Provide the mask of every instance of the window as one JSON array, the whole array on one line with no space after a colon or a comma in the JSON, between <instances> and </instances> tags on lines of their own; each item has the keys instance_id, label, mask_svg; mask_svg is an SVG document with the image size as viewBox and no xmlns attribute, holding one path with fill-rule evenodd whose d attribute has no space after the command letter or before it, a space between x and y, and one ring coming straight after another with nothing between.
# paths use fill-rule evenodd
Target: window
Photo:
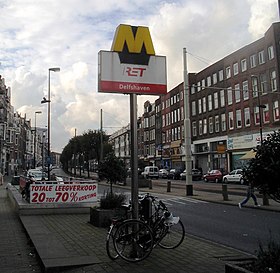
<instances>
[{"instance_id":1,"label":"window","mask_svg":"<svg viewBox=\"0 0 280 273\"><path fill-rule=\"evenodd\" d=\"M203 121L203 134L207 134L207 120L206 117Z\"/></svg>"},{"instance_id":2,"label":"window","mask_svg":"<svg viewBox=\"0 0 280 273\"><path fill-rule=\"evenodd\" d=\"M261 93L266 93L268 88L267 83L267 79L266 74L260 74L260 89Z\"/></svg>"},{"instance_id":3,"label":"window","mask_svg":"<svg viewBox=\"0 0 280 273\"><path fill-rule=\"evenodd\" d=\"M268 59L271 60L274 58L274 53L273 46L269 46L268 49Z\"/></svg>"},{"instance_id":4,"label":"window","mask_svg":"<svg viewBox=\"0 0 280 273\"><path fill-rule=\"evenodd\" d=\"M214 73L213 76L213 85L217 83L217 73Z\"/></svg>"},{"instance_id":5,"label":"window","mask_svg":"<svg viewBox=\"0 0 280 273\"><path fill-rule=\"evenodd\" d=\"M202 89L205 89L205 79L203 79L202 82Z\"/></svg>"},{"instance_id":6,"label":"window","mask_svg":"<svg viewBox=\"0 0 280 273\"><path fill-rule=\"evenodd\" d=\"M259 125L260 123L260 117L259 108L260 107L256 106L254 108L254 117L255 125Z\"/></svg>"},{"instance_id":7,"label":"window","mask_svg":"<svg viewBox=\"0 0 280 273\"><path fill-rule=\"evenodd\" d=\"M241 111L239 108L237 111L236 109L236 126L237 128L241 128L242 126Z\"/></svg>"},{"instance_id":8,"label":"window","mask_svg":"<svg viewBox=\"0 0 280 273\"><path fill-rule=\"evenodd\" d=\"M207 79L207 87L210 87L211 85L211 76L208 76Z\"/></svg>"},{"instance_id":9,"label":"window","mask_svg":"<svg viewBox=\"0 0 280 273\"><path fill-rule=\"evenodd\" d=\"M182 105L181 110L181 120L185 119L184 118L184 107Z\"/></svg>"},{"instance_id":10,"label":"window","mask_svg":"<svg viewBox=\"0 0 280 273\"><path fill-rule=\"evenodd\" d=\"M226 66L226 79L230 78L231 76L231 70L229 65L227 68Z\"/></svg>"},{"instance_id":11,"label":"window","mask_svg":"<svg viewBox=\"0 0 280 273\"><path fill-rule=\"evenodd\" d=\"M224 90L220 90L220 106L223 107L225 106L225 94Z\"/></svg>"},{"instance_id":12,"label":"window","mask_svg":"<svg viewBox=\"0 0 280 273\"><path fill-rule=\"evenodd\" d=\"M259 64L261 64L265 63L264 52L263 50L259 52L258 55Z\"/></svg>"},{"instance_id":13,"label":"window","mask_svg":"<svg viewBox=\"0 0 280 273\"><path fill-rule=\"evenodd\" d=\"M271 82L271 87L272 91L277 91L277 83L276 76L276 72L274 69L273 72L272 70L270 74Z\"/></svg>"},{"instance_id":14,"label":"window","mask_svg":"<svg viewBox=\"0 0 280 273\"><path fill-rule=\"evenodd\" d=\"M235 86L235 101L236 103L240 102L240 94L241 94L240 90L240 86L241 85L237 84Z\"/></svg>"},{"instance_id":15,"label":"window","mask_svg":"<svg viewBox=\"0 0 280 273\"><path fill-rule=\"evenodd\" d=\"M198 113L201 114L202 112L202 102L200 98L198 101Z\"/></svg>"},{"instance_id":16,"label":"window","mask_svg":"<svg viewBox=\"0 0 280 273\"><path fill-rule=\"evenodd\" d=\"M232 88L230 87L228 88L227 89L227 93L228 101L228 105L231 105L233 101L232 92Z\"/></svg>"},{"instance_id":17,"label":"window","mask_svg":"<svg viewBox=\"0 0 280 273\"><path fill-rule=\"evenodd\" d=\"M213 117L209 117L209 133L213 133Z\"/></svg>"},{"instance_id":18,"label":"window","mask_svg":"<svg viewBox=\"0 0 280 273\"><path fill-rule=\"evenodd\" d=\"M257 97L258 95L259 90L258 89L258 81L257 77L252 77L252 85L253 97Z\"/></svg>"},{"instance_id":19,"label":"window","mask_svg":"<svg viewBox=\"0 0 280 273\"><path fill-rule=\"evenodd\" d=\"M165 115L162 115L162 127L165 127Z\"/></svg>"},{"instance_id":20,"label":"window","mask_svg":"<svg viewBox=\"0 0 280 273\"><path fill-rule=\"evenodd\" d=\"M269 105L267 104L263 105L266 107L264 108L263 109L263 122L265 123L269 123L270 119L269 114Z\"/></svg>"},{"instance_id":21,"label":"window","mask_svg":"<svg viewBox=\"0 0 280 273\"><path fill-rule=\"evenodd\" d=\"M246 127L250 127L250 109L248 108L244 108L244 123Z\"/></svg>"},{"instance_id":22,"label":"window","mask_svg":"<svg viewBox=\"0 0 280 273\"><path fill-rule=\"evenodd\" d=\"M199 135L202 135L202 131L203 127L202 124L202 120L199 120Z\"/></svg>"},{"instance_id":23,"label":"window","mask_svg":"<svg viewBox=\"0 0 280 273\"><path fill-rule=\"evenodd\" d=\"M243 72L247 70L247 60L246 59L242 59L241 62L241 72Z\"/></svg>"},{"instance_id":24,"label":"window","mask_svg":"<svg viewBox=\"0 0 280 273\"><path fill-rule=\"evenodd\" d=\"M250 64L251 68L257 67L256 66L256 54L252 55L250 57Z\"/></svg>"},{"instance_id":25,"label":"window","mask_svg":"<svg viewBox=\"0 0 280 273\"><path fill-rule=\"evenodd\" d=\"M234 129L234 123L233 116L233 112L232 111L228 113L228 123L229 121L228 125L229 123L229 128L230 130Z\"/></svg>"},{"instance_id":26,"label":"window","mask_svg":"<svg viewBox=\"0 0 280 273\"><path fill-rule=\"evenodd\" d=\"M203 97L202 100L202 109L204 113L207 111L206 106L206 97Z\"/></svg>"},{"instance_id":27,"label":"window","mask_svg":"<svg viewBox=\"0 0 280 273\"><path fill-rule=\"evenodd\" d=\"M234 63L233 66L233 75L237 75L239 73L238 68L238 63Z\"/></svg>"},{"instance_id":28,"label":"window","mask_svg":"<svg viewBox=\"0 0 280 273\"><path fill-rule=\"evenodd\" d=\"M221 123L222 131L226 131L226 115L223 113L221 116Z\"/></svg>"},{"instance_id":29,"label":"window","mask_svg":"<svg viewBox=\"0 0 280 273\"><path fill-rule=\"evenodd\" d=\"M208 111L212 111L213 107L212 100L212 95L210 95L212 94L208 95Z\"/></svg>"},{"instance_id":30,"label":"window","mask_svg":"<svg viewBox=\"0 0 280 273\"><path fill-rule=\"evenodd\" d=\"M219 73L219 81L223 81L224 77L223 76L223 70L220 70Z\"/></svg>"},{"instance_id":31,"label":"window","mask_svg":"<svg viewBox=\"0 0 280 273\"><path fill-rule=\"evenodd\" d=\"M273 115L274 121L279 121L280 117L279 116L279 105L278 101L274 101L273 104Z\"/></svg>"},{"instance_id":32,"label":"window","mask_svg":"<svg viewBox=\"0 0 280 273\"><path fill-rule=\"evenodd\" d=\"M249 96L248 85L248 81L246 80L247 81L243 81L242 85L243 99L244 100L248 100Z\"/></svg>"},{"instance_id":33,"label":"window","mask_svg":"<svg viewBox=\"0 0 280 273\"><path fill-rule=\"evenodd\" d=\"M195 92L195 87L194 83L191 87L191 94L194 94Z\"/></svg>"},{"instance_id":34,"label":"window","mask_svg":"<svg viewBox=\"0 0 280 273\"><path fill-rule=\"evenodd\" d=\"M199 81L197 84L197 90L198 92L201 91L201 83Z\"/></svg>"},{"instance_id":35,"label":"window","mask_svg":"<svg viewBox=\"0 0 280 273\"><path fill-rule=\"evenodd\" d=\"M219 117L217 114L215 117L215 132L219 132L220 122Z\"/></svg>"},{"instance_id":36,"label":"window","mask_svg":"<svg viewBox=\"0 0 280 273\"><path fill-rule=\"evenodd\" d=\"M196 101L192 101L192 116L195 116L196 114Z\"/></svg>"},{"instance_id":37,"label":"window","mask_svg":"<svg viewBox=\"0 0 280 273\"><path fill-rule=\"evenodd\" d=\"M193 122L192 123L192 132L194 137L197 136L197 130L196 121L195 121Z\"/></svg>"},{"instance_id":38,"label":"window","mask_svg":"<svg viewBox=\"0 0 280 273\"><path fill-rule=\"evenodd\" d=\"M218 109L218 94L216 91L214 94L214 109Z\"/></svg>"}]
</instances>

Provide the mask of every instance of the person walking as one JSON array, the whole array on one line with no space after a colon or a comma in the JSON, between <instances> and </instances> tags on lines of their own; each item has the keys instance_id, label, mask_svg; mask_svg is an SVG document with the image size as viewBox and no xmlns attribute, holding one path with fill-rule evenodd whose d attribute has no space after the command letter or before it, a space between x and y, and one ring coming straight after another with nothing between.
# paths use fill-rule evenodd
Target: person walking
<instances>
[{"instance_id":1,"label":"person walking","mask_svg":"<svg viewBox=\"0 0 280 273\"><path fill-rule=\"evenodd\" d=\"M260 205L258 203L256 195L254 193L254 186L253 182L250 182L248 186L247 191L246 197L243 201L238 204L238 205L240 209L244 206L242 205L245 205L248 201L252 196L252 198L254 202L255 206L259 207Z\"/></svg>"}]
</instances>

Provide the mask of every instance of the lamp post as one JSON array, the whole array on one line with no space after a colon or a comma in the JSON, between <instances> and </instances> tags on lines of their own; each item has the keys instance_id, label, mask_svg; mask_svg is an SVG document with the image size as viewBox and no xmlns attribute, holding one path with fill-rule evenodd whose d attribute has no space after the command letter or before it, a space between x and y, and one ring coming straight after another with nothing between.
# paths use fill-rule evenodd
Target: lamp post
<instances>
[{"instance_id":1,"label":"lamp post","mask_svg":"<svg viewBox=\"0 0 280 273\"><path fill-rule=\"evenodd\" d=\"M262 111L264 110L261 110L266 108L266 106L262 104L261 105L260 96L260 92L257 87L257 90L252 90L257 92L257 96L258 106L257 104L259 111L259 124L260 140L262 146L263 140L263 116ZM256 78L258 81L258 76L254 75L251 75L251 78Z\"/></svg>"},{"instance_id":2,"label":"lamp post","mask_svg":"<svg viewBox=\"0 0 280 273\"><path fill-rule=\"evenodd\" d=\"M36 111L35 114L35 121L34 126L35 124L34 131L34 170L36 167L36 137L37 139L36 132L36 116L37 114L41 114L43 112L41 111Z\"/></svg>"},{"instance_id":3,"label":"lamp post","mask_svg":"<svg viewBox=\"0 0 280 273\"><path fill-rule=\"evenodd\" d=\"M50 154L50 120L50 101L51 103L50 96L50 72L59 72L60 70L60 68L56 67L54 68L49 68L48 79L48 99L45 98L45 96L41 102L42 103L48 103L48 155L47 159L48 169L48 181L50 181L50 165L51 161Z\"/></svg>"}]
</instances>

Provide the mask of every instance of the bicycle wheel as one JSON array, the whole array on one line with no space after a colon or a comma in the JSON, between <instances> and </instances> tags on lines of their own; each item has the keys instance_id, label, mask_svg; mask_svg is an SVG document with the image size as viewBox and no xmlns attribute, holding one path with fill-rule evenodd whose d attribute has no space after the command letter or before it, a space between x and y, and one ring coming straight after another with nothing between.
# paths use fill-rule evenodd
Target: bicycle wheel
<instances>
[{"instance_id":1,"label":"bicycle wheel","mask_svg":"<svg viewBox=\"0 0 280 273\"><path fill-rule=\"evenodd\" d=\"M110 259L114 260L118 258L119 255L118 254L115 249L113 241L114 239L114 235L116 232L118 225L114 224L111 224L111 225L108 232L106 240L106 247L107 255L108 255Z\"/></svg>"},{"instance_id":2,"label":"bicycle wheel","mask_svg":"<svg viewBox=\"0 0 280 273\"><path fill-rule=\"evenodd\" d=\"M183 223L182 223L180 219L179 222L176 224L170 225L166 225L164 224L162 228L164 229L163 236L159 243L159 246L166 249L173 249L177 247L183 242L185 234L185 231Z\"/></svg>"},{"instance_id":3,"label":"bicycle wheel","mask_svg":"<svg viewBox=\"0 0 280 273\"><path fill-rule=\"evenodd\" d=\"M114 235L114 243L115 249L119 256L125 260L131 262L137 262L143 260L149 256L153 248L153 237L152 232L149 226L140 220L131 219L125 221L119 225Z\"/></svg>"}]
</instances>

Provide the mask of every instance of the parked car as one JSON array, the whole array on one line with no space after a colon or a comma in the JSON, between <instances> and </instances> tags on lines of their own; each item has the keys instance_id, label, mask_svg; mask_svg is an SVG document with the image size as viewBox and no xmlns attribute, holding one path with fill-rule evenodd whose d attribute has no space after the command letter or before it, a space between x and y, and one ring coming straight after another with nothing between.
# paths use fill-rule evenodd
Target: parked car
<instances>
[{"instance_id":1,"label":"parked car","mask_svg":"<svg viewBox=\"0 0 280 273\"><path fill-rule=\"evenodd\" d=\"M48 177L46 173L38 170L39 169L30 169L29 171L28 169L27 176L28 177L32 177L36 180L34 181L37 181L47 180Z\"/></svg>"},{"instance_id":2,"label":"parked car","mask_svg":"<svg viewBox=\"0 0 280 273\"><path fill-rule=\"evenodd\" d=\"M228 183L232 182L237 183L244 184L243 172L242 169L237 169L230 172L230 173L224 176L223 177L223 181L224 183Z\"/></svg>"},{"instance_id":3,"label":"parked car","mask_svg":"<svg viewBox=\"0 0 280 273\"><path fill-rule=\"evenodd\" d=\"M148 166L144 168L144 172L142 172L142 175L146 178L154 178L158 179L159 177L159 171L158 167L154 166Z\"/></svg>"},{"instance_id":4,"label":"parked car","mask_svg":"<svg viewBox=\"0 0 280 273\"><path fill-rule=\"evenodd\" d=\"M180 179L180 175L182 171L181 169L171 169L169 172L168 177L169 179L173 179L175 180Z\"/></svg>"},{"instance_id":5,"label":"parked car","mask_svg":"<svg viewBox=\"0 0 280 273\"><path fill-rule=\"evenodd\" d=\"M217 183L222 181L223 177L223 175L221 171L219 170L212 170L210 171L202 177L205 182L212 181Z\"/></svg>"},{"instance_id":6,"label":"parked car","mask_svg":"<svg viewBox=\"0 0 280 273\"><path fill-rule=\"evenodd\" d=\"M159 172L159 178L168 178L168 174L169 174L168 170L164 169L160 169Z\"/></svg>"},{"instance_id":7,"label":"parked car","mask_svg":"<svg viewBox=\"0 0 280 273\"><path fill-rule=\"evenodd\" d=\"M202 178L202 174L200 170L196 169L192 169L192 180L201 180ZM184 172L180 174L180 176L181 180L185 180L186 178L186 170L184 170Z\"/></svg>"}]
</instances>

